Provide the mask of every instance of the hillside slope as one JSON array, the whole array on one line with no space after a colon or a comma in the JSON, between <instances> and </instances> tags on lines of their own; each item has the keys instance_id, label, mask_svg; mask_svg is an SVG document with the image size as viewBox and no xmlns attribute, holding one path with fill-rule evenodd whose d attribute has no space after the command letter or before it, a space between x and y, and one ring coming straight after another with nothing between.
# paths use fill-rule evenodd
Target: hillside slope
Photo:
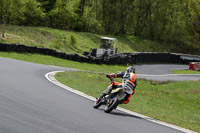
<instances>
[{"instance_id":1,"label":"hillside slope","mask_svg":"<svg viewBox=\"0 0 200 133\"><path fill-rule=\"evenodd\" d=\"M91 47L92 48L99 48L100 38L101 37L106 36L104 35L100 35L89 33L68 31L55 29L43 27L30 27L20 26L8 25L4 27L0 26L0 30L1 34L4 30L5 32L5 37L4 39L1 35L0 40L0 42L5 43L15 43L34 46L41 47L49 48L68 53L76 53L81 54L85 51L89 51ZM123 52L170 52L170 49L166 46L157 42L143 39L138 37L132 36L107 36L117 38L117 42L118 53Z\"/></svg>"}]
</instances>

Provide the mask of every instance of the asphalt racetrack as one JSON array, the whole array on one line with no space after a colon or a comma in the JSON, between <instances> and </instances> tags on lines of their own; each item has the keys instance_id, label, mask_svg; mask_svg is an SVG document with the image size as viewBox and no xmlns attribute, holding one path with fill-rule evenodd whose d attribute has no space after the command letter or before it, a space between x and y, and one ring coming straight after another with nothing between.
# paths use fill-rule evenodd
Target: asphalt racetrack
<instances>
[{"instance_id":1,"label":"asphalt racetrack","mask_svg":"<svg viewBox=\"0 0 200 133\"><path fill-rule=\"evenodd\" d=\"M138 74L138 78L146 79L150 80L165 81L171 80L172 81L178 81L189 80L196 81L200 80L200 75L198 74L172 74L171 70L184 70L189 69L189 65L175 65L159 64L156 64L152 65L137 65L136 67L136 71Z\"/></svg>"},{"instance_id":2,"label":"asphalt racetrack","mask_svg":"<svg viewBox=\"0 0 200 133\"><path fill-rule=\"evenodd\" d=\"M103 108L97 109L93 109L93 101L75 94L60 87L50 82L45 78L45 74L52 71L68 71L69 69L65 68L43 65L26 62L10 59L0 57L0 133L177 133L182 132L175 129L152 122L134 115L129 114L118 110L114 110L110 114L104 113Z\"/></svg>"}]
</instances>

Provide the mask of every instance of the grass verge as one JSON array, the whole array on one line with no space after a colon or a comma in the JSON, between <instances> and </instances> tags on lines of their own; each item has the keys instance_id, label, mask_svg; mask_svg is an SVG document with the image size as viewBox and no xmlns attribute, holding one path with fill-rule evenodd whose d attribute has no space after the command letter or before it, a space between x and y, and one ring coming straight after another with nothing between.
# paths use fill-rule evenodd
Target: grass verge
<instances>
[{"instance_id":1,"label":"grass verge","mask_svg":"<svg viewBox=\"0 0 200 133\"><path fill-rule=\"evenodd\" d=\"M200 81L195 82L191 81L175 82L159 82L143 80L139 79L138 81L138 85L136 89L136 93L131 99L130 103L126 105L120 105L125 108L145 115L170 123L186 128L199 132L200 132L200 100L199 102L200 96ZM73 88L83 92L94 97L98 97L106 88L109 82L109 81L104 74L100 74L84 72L66 72L62 73L57 73L55 77L62 83Z\"/></svg>"},{"instance_id":2,"label":"grass verge","mask_svg":"<svg viewBox=\"0 0 200 133\"><path fill-rule=\"evenodd\" d=\"M173 70L172 72L176 74L200 74L200 71L188 70Z\"/></svg>"},{"instance_id":3,"label":"grass verge","mask_svg":"<svg viewBox=\"0 0 200 133\"><path fill-rule=\"evenodd\" d=\"M58 58L51 56L36 54L21 53L9 52L0 52L0 57L4 57L9 58L16 59L20 60L25 61L42 64L49 65L65 67L73 68L83 70L93 71L100 72L106 72L104 73L113 72L123 71L127 69L126 65L106 65L102 64L102 65L93 64L83 63L67 60Z\"/></svg>"}]
</instances>

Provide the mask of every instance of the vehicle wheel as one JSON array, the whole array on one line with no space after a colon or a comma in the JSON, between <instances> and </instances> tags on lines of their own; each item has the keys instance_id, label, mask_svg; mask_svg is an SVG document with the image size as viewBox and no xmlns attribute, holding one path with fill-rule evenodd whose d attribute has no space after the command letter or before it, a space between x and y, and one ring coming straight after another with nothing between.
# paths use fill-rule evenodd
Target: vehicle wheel
<instances>
[{"instance_id":1,"label":"vehicle wheel","mask_svg":"<svg viewBox=\"0 0 200 133\"><path fill-rule=\"evenodd\" d=\"M102 104L102 100L98 101L98 98L94 103L93 107L96 109L100 107Z\"/></svg>"},{"instance_id":2,"label":"vehicle wheel","mask_svg":"<svg viewBox=\"0 0 200 133\"><path fill-rule=\"evenodd\" d=\"M116 96L115 98L111 99L108 100L104 110L106 113L109 113L118 106L119 102Z\"/></svg>"}]
</instances>

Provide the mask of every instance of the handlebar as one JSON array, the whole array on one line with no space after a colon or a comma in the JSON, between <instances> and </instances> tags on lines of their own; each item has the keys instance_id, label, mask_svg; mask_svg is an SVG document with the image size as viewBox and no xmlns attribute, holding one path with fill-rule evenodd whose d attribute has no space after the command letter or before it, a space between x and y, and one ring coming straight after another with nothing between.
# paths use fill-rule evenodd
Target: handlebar
<instances>
[{"instance_id":1,"label":"handlebar","mask_svg":"<svg viewBox=\"0 0 200 133\"><path fill-rule=\"evenodd\" d=\"M112 83L114 80L113 78L109 78Z\"/></svg>"},{"instance_id":2,"label":"handlebar","mask_svg":"<svg viewBox=\"0 0 200 133\"><path fill-rule=\"evenodd\" d=\"M110 74L107 74L106 77L110 79L111 83L112 82L115 80L108 75Z\"/></svg>"}]
</instances>

